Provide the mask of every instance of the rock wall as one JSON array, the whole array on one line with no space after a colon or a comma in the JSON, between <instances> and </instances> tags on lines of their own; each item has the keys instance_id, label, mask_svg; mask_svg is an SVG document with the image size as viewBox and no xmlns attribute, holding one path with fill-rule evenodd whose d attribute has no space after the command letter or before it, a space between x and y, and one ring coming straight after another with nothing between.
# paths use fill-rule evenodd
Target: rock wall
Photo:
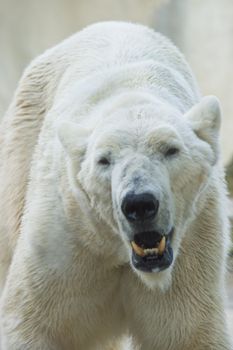
<instances>
[{"instance_id":1,"label":"rock wall","mask_svg":"<svg viewBox=\"0 0 233 350\"><path fill-rule=\"evenodd\" d=\"M155 20L155 28L161 31L173 39L177 45L183 51L195 74L202 91L203 95L212 94L218 96L222 104L223 118L221 140L225 164L229 161L233 153L233 105L232 101L233 97L233 71L232 67L233 57L233 0L171 0L166 4L156 13Z\"/></svg>"},{"instance_id":2,"label":"rock wall","mask_svg":"<svg viewBox=\"0 0 233 350\"><path fill-rule=\"evenodd\" d=\"M140 22L146 24L152 23L154 14L159 6L167 0L39 0L0 0L0 107L0 117L2 116L15 89L18 80L27 64L36 56L65 38L89 24L97 21L110 20L123 20Z\"/></svg>"},{"instance_id":3,"label":"rock wall","mask_svg":"<svg viewBox=\"0 0 233 350\"><path fill-rule=\"evenodd\" d=\"M233 95L233 71L232 67L233 57L233 0L110 0L6 0L0 0L0 117L2 116L12 96L13 92L25 66L38 54L90 23L103 20L125 20L139 22L150 25L170 37L185 54L197 78L203 94L215 94L221 99L223 109L222 144L225 163L229 160L233 152L233 105L232 101Z\"/></svg>"}]
</instances>

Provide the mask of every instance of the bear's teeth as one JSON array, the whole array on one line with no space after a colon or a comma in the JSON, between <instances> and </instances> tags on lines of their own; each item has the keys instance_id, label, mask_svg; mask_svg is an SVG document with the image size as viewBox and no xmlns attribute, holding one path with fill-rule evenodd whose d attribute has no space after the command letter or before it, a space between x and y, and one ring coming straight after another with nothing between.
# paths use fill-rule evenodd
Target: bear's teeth
<instances>
[{"instance_id":1,"label":"bear's teeth","mask_svg":"<svg viewBox=\"0 0 233 350\"><path fill-rule=\"evenodd\" d=\"M146 248L148 249L144 249L144 253L147 255L158 254L158 250L159 252L158 248Z\"/></svg>"},{"instance_id":2,"label":"bear's teeth","mask_svg":"<svg viewBox=\"0 0 233 350\"><path fill-rule=\"evenodd\" d=\"M139 246L133 241L131 243L133 249L136 254L142 257L147 256L145 255L149 255L158 254L159 252L159 248L155 247L156 248L150 248L144 249Z\"/></svg>"},{"instance_id":3,"label":"bear's teeth","mask_svg":"<svg viewBox=\"0 0 233 350\"><path fill-rule=\"evenodd\" d=\"M166 239L164 235L160 242L158 247L158 251L159 255L162 255L165 249L166 245Z\"/></svg>"}]
</instances>

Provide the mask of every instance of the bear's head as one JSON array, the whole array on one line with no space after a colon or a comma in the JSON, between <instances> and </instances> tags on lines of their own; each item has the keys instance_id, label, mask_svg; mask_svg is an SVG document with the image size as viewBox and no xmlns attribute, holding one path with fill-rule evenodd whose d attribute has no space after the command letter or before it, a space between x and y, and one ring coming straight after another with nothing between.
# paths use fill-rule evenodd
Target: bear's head
<instances>
[{"instance_id":1,"label":"bear's head","mask_svg":"<svg viewBox=\"0 0 233 350\"><path fill-rule=\"evenodd\" d=\"M103 113L98 118L91 118L90 127L86 127L70 122L63 122L58 129L58 135L67 155L71 169L69 173L71 189L80 188L85 192L88 203L93 213L115 233L124 244L125 252L133 269L148 286L152 287L157 285L163 288L169 285L173 268L184 235L191 220L195 219L196 207L199 199L205 191L213 169L218 157L218 136L220 124L220 110L218 100L214 97L205 97L184 115L176 109L159 100L127 104Z\"/></svg>"}]
</instances>

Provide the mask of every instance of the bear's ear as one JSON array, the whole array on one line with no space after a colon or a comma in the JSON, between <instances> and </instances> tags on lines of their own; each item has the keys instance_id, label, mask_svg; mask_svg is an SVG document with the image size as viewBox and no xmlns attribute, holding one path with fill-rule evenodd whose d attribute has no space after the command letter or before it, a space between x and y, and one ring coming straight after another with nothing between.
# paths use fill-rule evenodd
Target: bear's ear
<instances>
[{"instance_id":1,"label":"bear's ear","mask_svg":"<svg viewBox=\"0 0 233 350\"><path fill-rule=\"evenodd\" d=\"M61 143L65 150L71 157L80 155L85 152L88 137L90 134L90 130L86 128L84 128L75 123L71 122L60 122L57 128L57 131L58 137Z\"/></svg>"},{"instance_id":2,"label":"bear's ear","mask_svg":"<svg viewBox=\"0 0 233 350\"><path fill-rule=\"evenodd\" d=\"M219 134L221 122L221 111L220 104L218 100L215 96L206 96L197 104L188 111L185 117L187 118L190 123L193 130L200 139L209 143L215 154L217 156L219 144Z\"/></svg>"}]
</instances>

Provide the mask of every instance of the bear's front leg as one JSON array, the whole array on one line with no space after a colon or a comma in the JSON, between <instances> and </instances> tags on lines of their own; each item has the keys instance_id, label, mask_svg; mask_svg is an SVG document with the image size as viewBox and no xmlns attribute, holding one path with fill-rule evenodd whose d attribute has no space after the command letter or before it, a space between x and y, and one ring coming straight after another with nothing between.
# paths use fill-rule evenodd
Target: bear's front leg
<instances>
[{"instance_id":1,"label":"bear's front leg","mask_svg":"<svg viewBox=\"0 0 233 350\"><path fill-rule=\"evenodd\" d=\"M74 303L69 294L69 278L65 279L65 275L66 265L62 271L55 266L56 260L53 261L54 256L51 255L51 261L48 260L47 253L45 249L41 247L39 252L39 247L35 249L29 248L22 235L16 249L3 292L1 300L1 333L0 337L2 346L1 350L60 350L67 349L71 350L75 349L73 342L73 324L75 308Z\"/></svg>"},{"instance_id":2,"label":"bear's front leg","mask_svg":"<svg viewBox=\"0 0 233 350\"><path fill-rule=\"evenodd\" d=\"M42 311L40 307L40 301L38 301L33 297L32 283L30 286L30 281L26 276L22 270L20 265L17 266L21 269L15 269L14 262L2 295L0 313L1 317L0 348L2 350L59 350L60 348L53 342L50 330L52 331L54 321L52 314L50 316L50 307L51 300L47 299L47 308L44 309L44 321ZM33 287L38 289L38 292L41 288L39 280L38 285Z\"/></svg>"},{"instance_id":3,"label":"bear's front leg","mask_svg":"<svg viewBox=\"0 0 233 350\"><path fill-rule=\"evenodd\" d=\"M122 279L122 297L124 304L127 321L130 332L137 343L138 348L144 350L188 350L232 350L233 348L230 341L225 320L225 315L220 291L214 294L211 289L205 295L207 299L196 298L197 294L187 292L191 290L185 285L176 290L177 285L173 283L172 288L165 291L158 288L150 289L144 285L132 271L128 267ZM188 285L192 286L191 281Z\"/></svg>"},{"instance_id":4,"label":"bear's front leg","mask_svg":"<svg viewBox=\"0 0 233 350\"><path fill-rule=\"evenodd\" d=\"M224 312L222 309L222 312L217 314L215 311L207 321L203 324L201 328L194 337L193 342L190 342L189 347L190 349L197 350L233 350L233 345L226 330L227 330L227 327L224 316Z\"/></svg>"},{"instance_id":5,"label":"bear's front leg","mask_svg":"<svg viewBox=\"0 0 233 350\"><path fill-rule=\"evenodd\" d=\"M53 249L43 244L29 244L21 234L7 278L7 281L2 295L0 315L1 315L1 332L2 350L86 350L95 349L97 345L102 344L112 337L120 335L123 331L121 306L117 298L120 275L120 269L104 269L104 260L87 254L87 250L81 249L77 246L72 249L64 243L62 247L57 244L52 245Z\"/></svg>"},{"instance_id":6,"label":"bear's front leg","mask_svg":"<svg viewBox=\"0 0 233 350\"><path fill-rule=\"evenodd\" d=\"M208 325L208 328L205 329L205 327L199 332L195 335L191 334L189 339L181 343L180 342L179 336L177 336L172 339L167 336L167 339L157 338L156 335L156 329L151 328L150 337L141 335L140 339L136 333L132 332L136 340L136 349L165 350L164 343L169 339L166 345L166 349L173 350L188 350L186 349L195 350L233 350L233 345L225 329L224 319L222 322L215 325ZM175 329L174 332L175 335Z\"/></svg>"}]
</instances>

